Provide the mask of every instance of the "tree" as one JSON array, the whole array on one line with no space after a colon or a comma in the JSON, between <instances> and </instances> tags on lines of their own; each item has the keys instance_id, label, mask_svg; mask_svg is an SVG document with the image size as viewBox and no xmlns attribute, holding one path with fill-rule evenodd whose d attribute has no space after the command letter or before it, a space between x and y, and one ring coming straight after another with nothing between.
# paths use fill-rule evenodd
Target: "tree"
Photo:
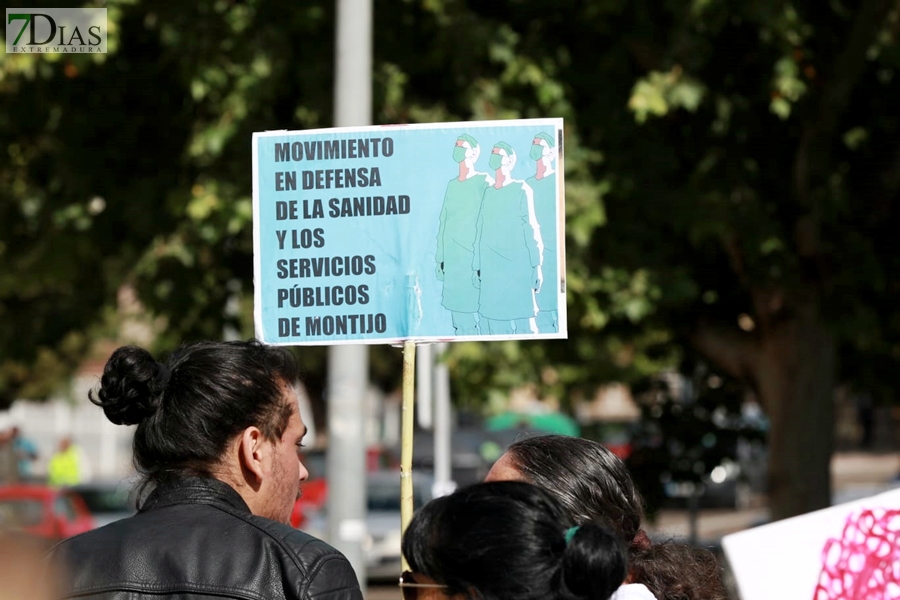
<instances>
[{"instance_id":1,"label":"tree","mask_svg":"<svg viewBox=\"0 0 900 600\"><path fill-rule=\"evenodd\" d=\"M895 0L864 0L818 3L801 0L695 0L544 3L526 0L472 3L459 0L379 1L375 17L375 121L400 122L545 116L566 117L567 286L570 336L567 341L454 345L450 358L458 401L477 403L518 383L533 382L564 400L592 394L596 385L610 379L633 381L677 363L688 347L700 350L716 367L752 387L770 415L772 513L778 518L827 505L832 391L836 378L882 393L891 386L898 357L898 256L892 247L900 173ZM184 339L221 336L224 326L252 336L252 268L250 138L252 131L330 126L334 27L333 3L316 0L290 5L267 0L199 0L193 3L111 0L107 4L113 28L109 54L98 57L9 56L0 65L0 139L10 158L0 164L0 315L16 325L0 334L0 406L23 394L41 396L80 359L107 320L123 286L133 287L147 310L161 321L158 345L163 350ZM386 387L399 380L397 349L375 347L375 378ZM314 400L323 383L321 349L303 349Z\"/></svg>"},{"instance_id":2,"label":"tree","mask_svg":"<svg viewBox=\"0 0 900 600\"><path fill-rule=\"evenodd\" d=\"M488 381L542 380L571 392L614 374L631 380L692 346L754 390L770 415L770 489L773 517L779 518L826 506L830 501L829 462L832 440L832 394L836 377L868 386L893 379L875 366L897 364L897 311L881 303L896 294L897 256L891 252L898 181L897 122L888 107L897 100L897 2L871 0L853 3L759 2L597 2L552 8L529 2L494 2L469 9L447 1L433 16L459 44L462 65L444 63L445 79L469 87L460 104L436 93L425 99L434 70L408 70L409 104L445 103L451 116L469 109L478 118L562 113L570 122L567 191L570 334L569 344L507 344L496 365L483 359L495 349L457 348L457 360L468 363L469 382L489 389ZM603 198L608 224L596 209L585 215L582 209ZM442 40L438 32L425 30L430 39ZM578 155L580 145L595 152Z\"/></svg>"},{"instance_id":3,"label":"tree","mask_svg":"<svg viewBox=\"0 0 900 600\"><path fill-rule=\"evenodd\" d=\"M770 500L774 517L779 519L830 504L829 467L833 426L832 398L836 376L857 379L858 373L837 370L839 349L855 355L858 341L872 338L871 325L884 325L879 343L897 347L893 309L878 314L870 299L890 290L897 273L896 255L886 251L892 231L890 203L899 189L886 183L896 176L896 123L880 108L887 97L896 99L897 86L878 73L895 65L897 56L891 24L897 21L897 3L863 2L852 8L835 6L826 11L799 3L777 3L772 13L752 4L743 11L724 11L712 4L700 14L683 15L679 44L668 51L672 68L663 80L653 73L636 85L630 102L640 119L643 99L650 115L654 92L666 98L666 107L693 107L677 86L690 85L708 98L695 106L693 115L682 113L662 126L683 168L668 184L694 196L678 206L691 221L675 218L676 237L689 243L686 257L677 264L690 264L699 299L672 314L683 318L682 336L724 370L750 384L770 415ZM759 39L752 55L744 45L725 41ZM863 315L868 324L846 320L848 315ZM766 83L753 94L748 82ZM703 42L716 53L703 56ZM858 145L866 136L873 136L864 149Z\"/></svg>"},{"instance_id":4,"label":"tree","mask_svg":"<svg viewBox=\"0 0 900 600\"><path fill-rule=\"evenodd\" d=\"M222 2L136 4L110 1L107 14L111 25L110 54L94 57L17 55L3 61L0 96L6 119L0 120L0 133L11 159L0 167L3 180L0 314L17 326L4 328L0 372L0 407L19 396L42 397L53 391L64 374L75 367L115 305L122 285L135 288L145 309L164 317L155 346L169 350L181 340L221 336L225 325L251 336L253 326L246 309L252 305L252 253L249 148L249 133L280 123L287 127L298 107L291 98L302 85L310 119L329 106L330 17L326 3L308 5L305 9L282 8L276 3L251 6ZM291 60L312 48L321 58L293 78ZM322 362L314 351L311 364Z\"/></svg>"}]
</instances>

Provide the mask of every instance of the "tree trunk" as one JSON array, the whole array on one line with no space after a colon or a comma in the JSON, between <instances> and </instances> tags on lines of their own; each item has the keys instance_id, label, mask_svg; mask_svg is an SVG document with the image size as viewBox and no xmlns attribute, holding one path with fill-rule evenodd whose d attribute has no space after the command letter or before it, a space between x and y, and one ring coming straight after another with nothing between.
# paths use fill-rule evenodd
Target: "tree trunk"
<instances>
[{"instance_id":1,"label":"tree trunk","mask_svg":"<svg viewBox=\"0 0 900 600\"><path fill-rule=\"evenodd\" d=\"M793 311L769 322L758 338L758 352L755 363L756 391L770 419L771 427L769 434L769 505L773 521L830 506L830 463L833 444L834 416L833 399L836 347L834 339L821 322L815 300L793 306Z\"/></svg>"}]
</instances>

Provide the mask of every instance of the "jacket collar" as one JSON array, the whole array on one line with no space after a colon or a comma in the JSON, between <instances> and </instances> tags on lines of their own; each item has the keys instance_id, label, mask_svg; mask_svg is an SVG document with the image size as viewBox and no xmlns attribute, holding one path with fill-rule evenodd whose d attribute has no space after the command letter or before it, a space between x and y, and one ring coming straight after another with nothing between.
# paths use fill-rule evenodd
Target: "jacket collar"
<instances>
[{"instance_id":1,"label":"jacket collar","mask_svg":"<svg viewBox=\"0 0 900 600\"><path fill-rule=\"evenodd\" d=\"M229 485L215 478L187 477L163 483L157 486L149 495L141 508L141 512L171 505L190 504L225 505L237 511L251 513L249 507L240 495Z\"/></svg>"}]
</instances>

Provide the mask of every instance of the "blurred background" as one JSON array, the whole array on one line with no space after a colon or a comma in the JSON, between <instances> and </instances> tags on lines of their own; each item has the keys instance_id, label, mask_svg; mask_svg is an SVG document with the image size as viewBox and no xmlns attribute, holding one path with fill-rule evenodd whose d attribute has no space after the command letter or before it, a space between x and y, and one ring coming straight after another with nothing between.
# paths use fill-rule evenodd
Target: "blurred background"
<instances>
[{"instance_id":1,"label":"blurred background","mask_svg":"<svg viewBox=\"0 0 900 600\"><path fill-rule=\"evenodd\" d=\"M897 238L900 184L900 2L884 0L634 0L534 1L380 0L373 5L372 117L375 124L543 117L565 118L567 340L450 344L440 363L449 370L452 407L452 478L457 485L479 480L512 440L544 430L598 439L626 460L648 502L653 532L715 547L723 534L900 486L900 380L900 254ZM0 510L7 522L42 523L39 502L56 503L42 536L58 537L85 526L82 513L127 511L131 429L111 425L85 397L114 347L135 342L163 355L189 340L249 338L253 332L251 133L333 126L336 4L331 2L112 0L83 6L107 6L110 31L107 55L4 55L0 64L0 433L0 447L18 448L0 477L56 482L47 499ZM378 526L379 514L400 511L379 472L398 468L401 350L372 346L369 352L365 423L368 479L371 580L396 576L398 526ZM306 374L305 417L316 433L307 501L295 511L295 525L321 532L327 493L327 348L295 348ZM414 457L423 501L432 493L433 440L427 427L418 429ZM76 474L56 472L50 464L57 455L75 456ZM102 483L93 507L70 488Z\"/></svg>"}]
</instances>

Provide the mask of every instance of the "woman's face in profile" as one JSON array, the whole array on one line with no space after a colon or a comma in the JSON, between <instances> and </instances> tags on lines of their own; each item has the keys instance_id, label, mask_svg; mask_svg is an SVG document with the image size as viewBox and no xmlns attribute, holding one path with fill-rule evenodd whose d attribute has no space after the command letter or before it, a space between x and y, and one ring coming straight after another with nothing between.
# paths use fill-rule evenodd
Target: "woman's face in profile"
<instances>
[{"instance_id":1,"label":"woman's face in profile","mask_svg":"<svg viewBox=\"0 0 900 600\"><path fill-rule=\"evenodd\" d=\"M505 453L495 462L485 478L485 482L508 481L524 481L524 477L513 465L508 453Z\"/></svg>"}]
</instances>

